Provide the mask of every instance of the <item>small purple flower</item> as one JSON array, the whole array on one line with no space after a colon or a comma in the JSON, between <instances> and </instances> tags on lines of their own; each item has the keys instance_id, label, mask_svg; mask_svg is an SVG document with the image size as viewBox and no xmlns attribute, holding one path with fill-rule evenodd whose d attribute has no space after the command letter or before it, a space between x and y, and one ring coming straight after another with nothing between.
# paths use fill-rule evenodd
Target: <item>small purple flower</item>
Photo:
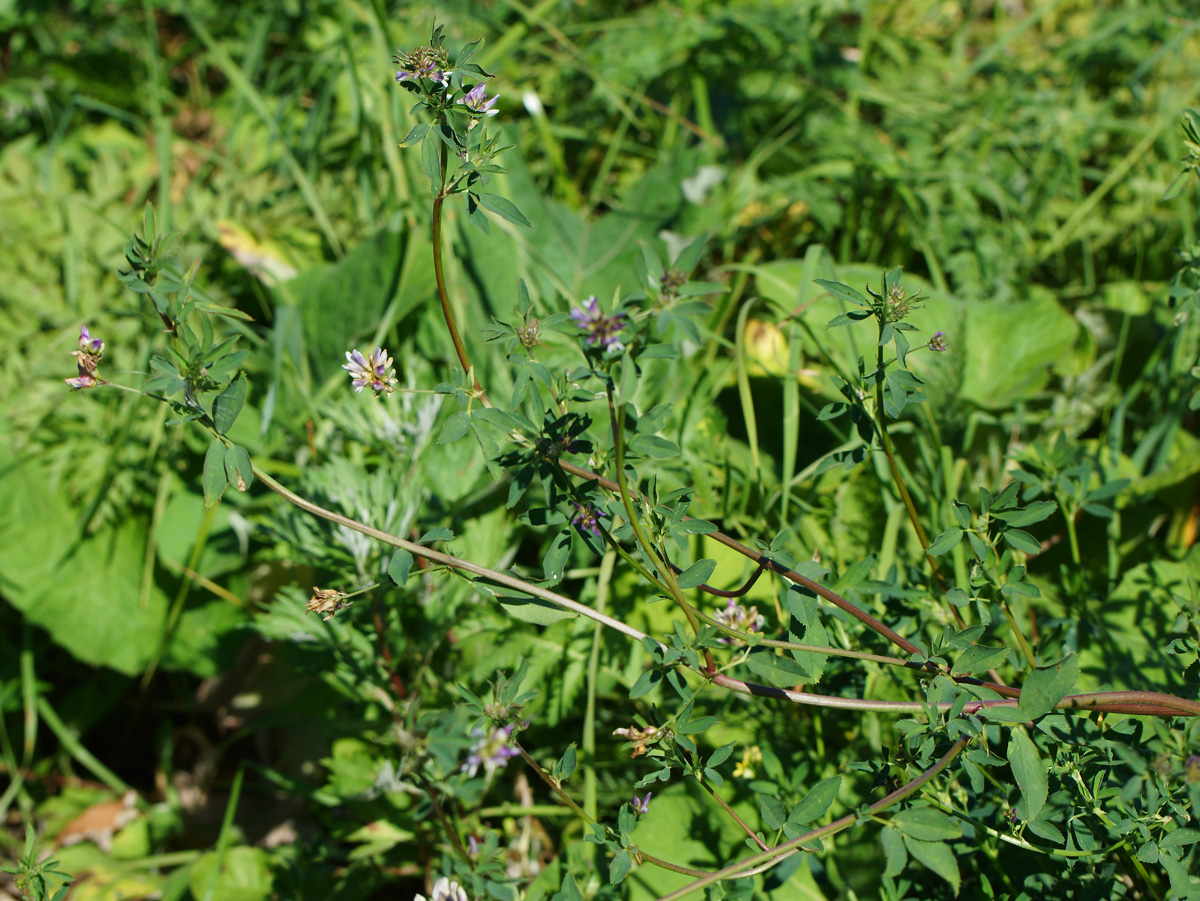
<instances>
[{"instance_id":1,"label":"small purple flower","mask_svg":"<svg viewBox=\"0 0 1200 901\"><path fill-rule=\"evenodd\" d=\"M1185 762L1184 767L1186 780L1189 782L1196 782L1200 781L1200 755L1191 755Z\"/></svg>"},{"instance_id":2,"label":"small purple flower","mask_svg":"<svg viewBox=\"0 0 1200 901\"><path fill-rule=\"evenodd\" d=\"M81 328L81 332L78 342L79 351L86 355L98 357L102 355L105 345L104 341L96 337L92 336L87 326L84 324Z\"/></svg>"},{"instance_id":3,"label":"small purple flower","mask_svg":"<svg viewBox=\"0 0 1200 901\"><path fill-rule=\"evenodd\" d=\"M352 376L352 384L357 394L365 388L370 387L377 396L391 396L397 381L391 368L392 360L385 350L379 347L368 360L357 349L346 353L347 362L342 368Z\"/></svg>"},{"instance_id":4,"label":"small purple flower","mask_svg":"<svg viewBox=\"0 0 1200 901\"><path fill-rule=\"evenodd\" d=\"M500 95L495 95L490 98L485 97L486 84L481 81L456 102L477 113L491 117L497 115L499 111L492 108L498 99Z\"/></svg>"},{"instance_id":5,"label":"small purple flower","mask_svg":"<svg viewBox=\"0 0 1200 901\"><path fill-rule=\"evenodd\" d=\"M587 343L592 346L599 346L609 353L619 353L624 350L625 345L619 340L618 335L625 328L625 313L616 313L608 317L600 311L597 299L593 294L584 303L582 307L573 308L570 312L570 316L581 330L587 334Z\"/></svg>"},{"instance_id":6,"label":"small purple flower","mask_svg":"<svg viewBox=\"0 0 1200 901\"><path fill-rule=\"evenodd\" d=\"M757 610L755 606L746 609L731 598L724 609L714 614L714 619L719 623L731 629L742 632L761 632L765 627L766 620ZM728 642L729 638L721 640Z\"/></svg>"},{"instance_id":7,"label":"small purple flower","mask_svg":"<svg viewBox=\"0 0 1200 901\"><path fill-rule=\"evenodd\" d=\"M636 793L633 797L634 801L633 807L636 815L641 816L648 813L648 808L652 793L648 791L644 798L640 798Z\"/></svg>"},{"instance_id":8,"label":"small purple flower","mask_svg":"<svg viewBox=\"0 0 1200 901\"><path fill-rule=\"evenodd\" d=\"M937 352L945 352L948 348L948 344L945 338L945 333L940 331L930 338L926 345L929 350Z\"/></svg>"},{"instance_id":9,"label":"small purple flower","mask_svg":"<svg viewBox=\"0 0 1200 901\"><path fill-rule=\"evenodd\" d=\"M600 526L600 518L606 514L599 510L592 503L584 504L572 502L578 512L576 516L572 518L571 522L581 533L590 532L598 538L603 536Z\"/></svg>"},{"instance_id":10,"label":"small purple flower","mask_svg":"<svg viewBox=\"0 0 1200 901\"><path fill-rule=\"evenodd\" d=\"M472 731L472 737L477 738L462 768L469 776L474 776L482 764L489 776L506 765L508 759L519 755L520 751L507 745L514 729L513 725L502 727L495 727L486 735L480 728Z\"/></svg>"}]
</instances>

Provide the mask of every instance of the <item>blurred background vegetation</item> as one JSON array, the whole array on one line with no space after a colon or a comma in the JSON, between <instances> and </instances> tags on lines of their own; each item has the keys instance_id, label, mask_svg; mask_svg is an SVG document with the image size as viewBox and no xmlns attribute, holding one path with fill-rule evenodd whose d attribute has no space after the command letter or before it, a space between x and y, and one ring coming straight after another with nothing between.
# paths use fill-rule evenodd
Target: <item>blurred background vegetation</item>
<instances>
[{"instance_id":1,"label":"blurred background vegetation","mask_svg":"<svg viewBox=\"0 0 1200 901\"><path fill-rule=\"evenodd\" d=\"M578 731L590 628L563 623L538 634L449 580L425 581L419 603L398 603L396 591L359 604L349 626L306 621L301 610L311 584L378 578L383 551L307 523L257 490L205 511L199 481L205 442L148 399L115 390L70 394L63 384L81 322L108 341L111 379L137 386L159 332L114 274L149 199L162 229L178 230L182 265L202 257L201 291L255 318L240 329L253 389L236 438L272 474L383 529L415 535L449 523L482 564L540 559L543 535L519 540L476 447L432 445L442 411L422 394L398 395L387 412L349 399L340 365L348 347L385 344L401 364L401 382L427 388L446 377L451 353L435 308L425 181L416 154L396 147L414 123L389 55L426 42L435 15L455 46L479 36L511 150L499 186L536 225L527 235L494 227L490 240L452 221L451 293L462 306L483 382L505 385L504 356L484 349L477 326L513 313L517 279L525 278L543 314L635 284L639 240L667 255L701 232L710 236L700 275L730 288L713 306L704 361L653 398L679 401L678 428L700 429L671 482L708 488L734 532L767 538L788 525L843 575L858 561L895 556L898 504L855 477L816 471L837 435L812 425L795 444L782 427L789 341L801 341L804 418L832 398L820 352L788 318L813 299L812 276L877 284L880 270L899 265L931 298L922 327L945 328L955 347L943 369L930 369L932 419L969 483L1000 479L1010 438L1044 429L1110 448L1143 499L1116 540L1102 523L1087 538L1119 543L1118 570L1101 560L1097 585L1160 559L1193 574L1200 455L1182 381L1188 350L1163 343L1175 317L1168 292L1197 234L1193 186L1163 199L1185 156L1178 121L1200 98L1200 20L1186 2L765 2L567 0L417 3L299 1L0 3L0 713L0 843L15 858L29 817L80 883L73 897L203 897L211 890L215 842L232 861L215 898L381 898L421 887L437 838L400 814L411 802L386 770L387 691L447 698L452 679L478 686L521 654L539 661L543 726ZM572 838L551 815L536 840L506 805L491 814L526 876L546 871ZM864 891L882 865L869 843L813 866L807 898ZM606 647L599 734L629 722L627 688L641 667L617 641ZM880 745L870 716L843 728L787 710L772 729L828 731L829 750ZM1179 674L1134 641L1119 672L1141 672L1145 687L1180 687ZM747 347L757 420L748 419L735 380L731 341ZM625 800L630 782L615 751L599 763L604 798ZM116 829L128 787L138 791L135 825ZM1127 628L1142 615L1103 588ZM736 313L750 297L764 299L740 333ZM1042 588L1054 604L1069 585L1054 574ZM79 821L109 803L97 833ZM634 881L634 897L656 896L661 885ZM223 822L233 789L242 791L236 817ZM593 561L577 556L581 592ZM680 854L703 859L703 836ZM670 386L697 385L688 404Z\"/></svg>"}]
</instances>

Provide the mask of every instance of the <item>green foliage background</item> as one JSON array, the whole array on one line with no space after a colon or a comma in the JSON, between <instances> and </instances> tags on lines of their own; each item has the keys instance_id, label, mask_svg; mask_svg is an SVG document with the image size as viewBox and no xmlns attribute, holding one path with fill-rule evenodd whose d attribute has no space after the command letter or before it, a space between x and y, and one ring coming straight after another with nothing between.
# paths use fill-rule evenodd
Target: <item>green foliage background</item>
<instances>
[{"instance_id":1,"label":"green foliage background","mask_svg":"<svg viewBox=\"0 0 1200 901\"><path fill-rule=\"evenodd\" d=\"M200 256L202 295L254 318L226 325L249 352L250 401L231 435L270 474L324 505L406 538L449 527L449 549L485 565L537 574L559 528L528 525L528 506L510 509L475 443L437 441L454 405L430 394L399 393L383 405L350 395L340 363L347 348L389 347L405 388L448 382L453 354L436 305L425 182L417 153L396 146L415 122L388 55L425 42L434 14L458 43L484 36L479 63L496 74L510 174L495 184L535 226L480 234L451 208L449 285L481 381L499 398L515 389L511 363L481 336L494 318L514 321L518 279L526 282L539 317L637 286L644 244L667 260L703 232L709 238L697 278L721 283L691 355L646 364L637 406L674 405L659 430L682 454L638 464L666 490L695 486L694 512L748 543L792 529L788 552L828 569L827 582L904 633L935 640L948 615L915 588L922 553L878 454L853 470L827 464L855 435L817 412L843 398L832 381L874 343L859 330L823 328L841 309L813 279L873 285L893 266L928 300L912 319L923 336L944 330L952 350L913 361L929 400L898 426L897 444L934 534L953 527L950 499L1000 487L1020 453L1049 456L1058 435L1107 465L1100 482L1126 479L1110 518L1080 517L1084 565L1073 562L1061 518L1030 529L1046 549L1029 568L1041 597L1018 608L1042 635L1043 662L1077 651L1081 688L1165 690L1196 698L1195 655L1166 653L1171 639L1197 638L1199 450L1193 396L1197 316L1177 322L1197 288L1195 182L1163 199L1187 153L1177 124L1200 101L1200 24L1183 4L1036 2L1021 4L716 2L264 3L145 3L0 5L0 706L9 826L34 817L48 842L95 801L135 786L143 815L106 854L85 842L57 853L64 870L93 877L76 895L160 890L168 898L363 898L419 890L442 849L395 772L391 711L414 694L434 710L526 661L530 749L546 766L591 731L596 745L587 766L602 811L615 811L643 775L610 733L648 710L629 696L646 664L639 646L575 617L535 626L441 572L370 593L330 623L302 613L310 585L352 587L381 579L391 552L298 513L257 488L206 511L200 482L206 441L148 398L114 390L68 393L69 353L82 322L107 340L110 379L136 386L162 331L114 276L148 199L163 231L178 230L183 266ZM842 774L838 815L878 798L867 761L894 761L902 747L891 716L754 705L709 691L705 712L721 721L700 742L762 747L762 781L798 801L819 780ZM514 764L471 823L498 831L532 898L554 896L565 872L592 864L579 827L555 810L522 817ZM1113 870L993 846L959 865L972 896L1125 897ZM743 853L737 830L715 823L704 792L680 780L658 790L638 838L658 856L714 869ZM771 898L873 897L896 849L861 828L806 856ZM1199 800L1196 726L1147 721L1124 751L1122 801L1172 783L1187 810ZM673 614L621 570L604 589L609 612L656 636L669 632ZM909 700L917 682L879 666L829 667L821 692ZM560 591L596 603L596 558L576 542ZM659 897L688 879L641 866L618 891L628 898ZM721 586L737 585L749 564L698 538L691 555L716 559ZM935 865L905 869L910 898L950 894ZM574 344L551 333L538 358L554 371L580 365ZM731 805L757 823L756 785L725 769ZM764 611L782 611L782 587L764 580L748 597ZM852 621L830 613L821 626L831 641L850 643ZM1147 888L1165 898L1179 883L1154 870ZM1061 716L1041 729L1097 738ZM261 840L286 821L299 838L272 845ZM969 561L962 545L944 559L961 576ZM1070 765L1060 760L1051 785L1066 792ZM2 841L15 859L22 836L8 829Z\"/></svg>"}]
</instances>

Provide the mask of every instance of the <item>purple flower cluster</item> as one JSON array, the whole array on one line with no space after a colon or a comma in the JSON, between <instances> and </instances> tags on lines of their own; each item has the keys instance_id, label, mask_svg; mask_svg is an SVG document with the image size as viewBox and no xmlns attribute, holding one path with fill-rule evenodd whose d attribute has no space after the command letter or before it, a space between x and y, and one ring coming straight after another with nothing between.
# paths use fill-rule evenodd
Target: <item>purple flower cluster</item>
<instances>
[{"instance_id":1,"label":"purple flower cluster","mask_svg":"<svg viewBox=\"0 0 1200 901\"><path fill-rule=\"evenodd\" d=\"M519 755L519 751L507 744L515 727L511 724L504 727L495 727L485 734L480 728L472 731L472 737L476 739L462 768L468 775L474 776L477 772L482 765L489 776L497 770L503 768L509 759Z\"/></svg>"},{"instance_id":2,"label":"purple flower cluster","mask_svg":"<svg viewBox=\"0 0 1200 901\"><path fill-rule=\"evenodd\" d=\"M445 70L448 66L448 59L444 50L431 47L421 47L408 54L400 54L394 59L403 68L395 73L395 81L400 83L425 78L443 86L448 85L448 74Z\"/></svg>"},{"instance_id":3,"label":"purple flower cluster","mask_svg":"<svg viewBox=\"0 0 1200 901\"><path fill-rule=\"evenodd\" d=\"M577 511L577 515L571 519L571 523L580 533L589 532L598 538L603 536L600 526L600 518L606 515L592 504L581 504L577 502L572 502Z\"/></svg>"},{"instance_id":4,"label":"purple flower cluster","mask_svg":"<svg viewBox=\"0 0 1200 901\"><path fill-rule=\"evenodd\" d=\"M731 598L724 609L715 613L714 618L717 622L731 629L741 632L761 632L765 627L765 619L753 605L748 610Z\"/></svg>"},{"instance_id":5,"label":"purple flower cluster","mask_svg":"<svg viewBox=\"0 0 1200 901\"><path fill-rule=\"evenodd\" d=\"M624 313L605 315L600 311L597 299L594 295L588 298L581 307L576 307L570 311L570 316L587 337L587 343L592 346L598 346L608 353L619 354L626 347L619 337L626 324L626 317Z\"/></svg>"}]
</instances>

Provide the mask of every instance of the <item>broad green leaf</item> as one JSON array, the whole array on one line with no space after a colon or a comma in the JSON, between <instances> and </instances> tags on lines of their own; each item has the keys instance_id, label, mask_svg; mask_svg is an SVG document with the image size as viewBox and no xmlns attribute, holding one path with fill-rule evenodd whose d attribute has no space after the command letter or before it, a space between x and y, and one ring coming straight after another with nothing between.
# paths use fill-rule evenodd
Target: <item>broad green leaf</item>
<instances>
[{"instance_id":1,"label":"broad green leaf","mask_svg":"<svg viewBox=\"0 0 1200 901\"><path fill-rule=\"evenodd\" d=\"M927 842L904 836L904 843L911 856L948 882L957 895L961 885L961 878L955 855L949 846L941 842Z\"/></svg>"},{"instance_id":2,"label":"broad green leaf","mask_svg":"<svg viewBox=\"0 0 1200 901\"><path fill-rule=\"evenodd\" d=\"M469 413L461 410L456 412L445 421L439 435L438 444L444 444L451 443L465 436L470 429L471 422Z\"/></svg>"},{"instance_id":3,"label":"broad green leaf","mask_svg":"<svg viewBox=\"0 0 1200 901\"><path fill-rule=\"evenodd\" d=\"M1160 848L1168 848L1182 847L1200 841L1200 829L1186 827L1174 830L1157 843Z\"/></svg>"},{"instance_id":4,"label":"broad green leaf","mask_svg":"<svg viewBox=\"0 0 1200 901\"><path fill-rule=\"evenodd\" d=\"M1019 708L1028 720L1034 720L1046 714L1071 691L1079 678L1079 660L1078 655L1072 654L1055 664L1037 668L1024 680L1019 701Z\"/></svg>"},{"instance_id":5,"label":"broad green leaf","mask_svg":"<svg viewBox=\"0 0 1200 901\"><path fill-rule=\"evenodd\" d=\"M473 586L481 593L495 598L509 615L520 621L542 626L550 625L561 620L577 616L577 614L540 598L515 592L511 589L492 586L477 580Z\"/></svg>"},{"instance_id":6,"label":"broad green leaf","mask_svg":"<svg viewBox=\"0 0 1200 901\"><path fill-rule=\"evenodd\" d=\"M571 529L565 529L553 541L543 558L544 575L549 584L556 584L562 579L564 568L571 548Z\"/></svg>"},{"instance_id":7,"label":"broad green leaf","mask_svg":"<svg viewBox=\"0 0 1200 901\"><path fill-rule=\"evenodd\" d=\"M226 901L264 901L273 895L273 877L268 854L261 849L243 846L228 848L224 853L210 852L201 856L191 867L189 874L189 884L194 898L204 898L214 869L220 859L220 869L216 876L214 897Z\"/></svg>"},{"instance_id":8,"label":"broad green leaf","mask_svg":"<svg viewBox=\"0 0 1200 901\"><path fill-rule=\"evenodd\" d=\"M1196 896L1186 868L1181 862L1172 856L1164 854L1160 856L1159 863L1167 872L1173 893L1175 898L1193 900Z\"/></svg>"},{"instance_id":9,"label":"broad green leaf","mask_svg":"<svg viewBox=\"0 0 1200 901\"><path fill-rule=\"evenodd\" d=\"M423 140L431 127L428 123L417 123L399 143L400 148L407 148L415 145Z\"/></svg>"},{"instance_id":10,"label":"broad green leaf","mask_svg":"<svg viewBox=\"0 0 1200 901\"><path fill-rule=\"evenodd\" d=\"M727 761L732 754L737 743L731 742L715 750L708 758L705 765L708 767L716 767L721 765Z\"/></svg>"},{"instance_id":11,"label":"broad green leaf","mask_svg":"<svg viewBox=\"0 0 1200 901\"><path fill-rule=\"evenodd\" d=\"M898 829L884 827L881 831L881 841L885 852L886 862L884 876L894 877L902 873L907 863L907 854L903 840L903 836Z\"/></svg>"},{"instance_id":12,"label":"broad green leaf","mask_svg":"<svg viewBox=\"0 0 1200 901\"><path fill-rule=\"evenodd\" d=\"M820 606L816 598L794 589L788 591L784 597L784 606L793 619L792 633L798 636L790 639L797 642L822 647L830 645L827 632L820 618L821 613ZM820 682L829 655L816 652L791 650L792 656L808 674L812 683Z\"/></svg>"},{"instance_id":13,"label":"broad green leaf","mask_svg":"<svg viewBox=\"0 0 1200 901\"><path fill-rule=\"evenodd\" d=\"M343 380L347 398L352 390L346 372L341 369L347 351L357 346L367 357L375 348L359 344L374 334L385 314L398 321L436 293L436 285L425 231L410 232L405 225L381 229L354 246L340 262L311 266L286 282L286 297L295 305L294 312L276 317L274 341L277 364L303 368L305 361L301 354L307 352L307 363L317 381L335 378ZM297 314L302 337L297 334ZM294 308L281 306L277 313Z\"/></svg>"},{"instance_id":14,"label":"broad green leaf","mask_svg":"<svg viewBox=\"0 0 1200 901\"><path fill-rule=\"evenodd\" d=\"M403 586L408 579L414 558L411 553L403 549L398 549L393 555L387 570L388 576L399 586Z\"/></svg>"},{"instance_id":15,"label":"broad green leaf","mask_svg":"<svg viewBox=\"0 0 1200 901\"><path fill-rule=\"evenodd\" d=\"M1048 792L1048 782L1046 769L1032 740L1022 726L1016 726L1011 730L1007 754L1014 778L1026 803L1026 818L1030 821L1035 820L1045 804Z\"/></svg>"},{"instance_id":16,"label":"broad green leaf","mask_svg":"<svg viewBox=\"0 0 1200 901\"><path fill-rule=\"evenodd\" d=\"M621 883L629 873L632 867L632 863L628 851L622 848L618 850L609 868L610 883L614 885Z\"/></svg>"},{"instance_id":17,"label":"broad green leaf","mask_svg":"<svg viewBox=\"0 0 1200 901\"><path fill-rule=\"evenodd\" d=\"M772 686L784 688L789 688L810 682L812 677L801 664L786 656L779 655L769 648L757 648L749 654L745 664L751 671Z\"/></svg>"},{"instance_id":18,"label":"broad green leaf","mask_svg":"<svg viewBox=\"0 0 1200 901\"><path fill-rule=\"evenodd\" d=\"M962 827L959 822L936 808L924 807L922 808L911 808L901 811L892 817L892 822L906 835L924 841L939 841L956 839L962 836Z\"/></svg>"}]
</instances>

